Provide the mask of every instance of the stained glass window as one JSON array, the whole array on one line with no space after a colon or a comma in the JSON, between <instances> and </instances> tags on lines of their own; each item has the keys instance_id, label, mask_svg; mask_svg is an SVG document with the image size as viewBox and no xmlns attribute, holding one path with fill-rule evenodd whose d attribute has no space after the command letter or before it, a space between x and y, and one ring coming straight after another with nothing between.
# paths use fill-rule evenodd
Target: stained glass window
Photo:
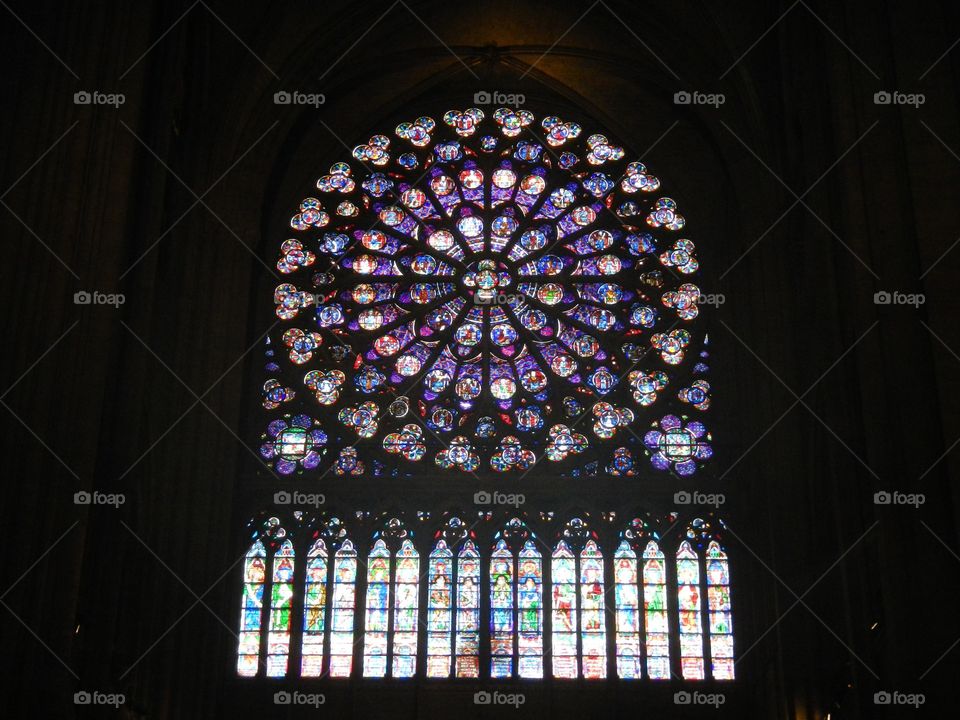
<instances>
[{"instance_id":1,"label":"stained glass window","mask_svg":"<svg viewBox=\"0 0 960 720\"><path fill-rule=\"evenodd\" d=\"M286 540L274 554L273 562L267 655L267 668L266 673L268 677L283 677L287 673L290 642L291 614L293 593L294 549L291 540Z\"/></svg>"},{"instance_id":2,"label":"stained glass window","mask_svg":"<svg viewBox=\"0 0 960 720\"><path fill-rule=\"evenodd\" d=\"M581 602L580 619L582 676L589 679L606 678L606 645L604 589L603 556L594 540L588 540L580 555L580 598Z\"/></svg>"},{"instance_id":3,"label":"stained glass window","mask_svg":"<svg viewBox=\"0 0 960 720\"><path fill-rule=\"evenodd\" d=\"M518 636L519 676L523 678L543 678L543 618L542 595L542 568L541 557L533 539L528 539L519 553L518 598L519 631Z\"/></svg>"},{"instance_id":4,"label":"stained glass window","mask_svg":"<svg viewBox=\"0 0 960 720\"><path fill-rule=\"evenodd\" d=\"M698 556L688 541L683 541L677 552L677 595L678 601L681 672L684 679L704 679L702 626L701 619L700 572Z\"/></svg>"},{"instance_id":5,"label":"stained glass window","mask_svg":"<svg viewBox=\"0 0 960 720\"><path fill-rule=\"evenodd\" d=\"M473 542L467 539L460 551L457 563L457 605L456 628L456 656L455 669L457 678L475 678L479 676L480 584L480 556Z\"/></svg>"},{"instance_id":6,"label":"stained glass window","mask_svg":"<svg viewBox=\"0 0 960 720\"><path fill-rule=\"evenodd\" d=\"M551 572L553 586L552 609L552 660L554 677L563 678L577 678L577 602L575 557L566 542L561 540L557 545L552 555Z\"/></svg>"},{"instance_id":7,"label":"stained glass window","mask_svg":"<svg viewBox=\"0 0 960 720\"><path fill-rule=\"evenodd\" d=\"M615 552L614 559L616 644L617 676L623 679L638 679L642 674L641 664L640 623L638 588L637 555L627 540L623 540Z\"/></svg>"},{"instance_id":8,"label":"stained glass window","mask_svg":"<svg viewBox=\"0 0 960 720\"><path fill-rule=\"evenodd\" d=\"M711 541L708 546L706 554L706 570L709 616L709 628L712 675L715 680L734 680L733 640L732 631L732 612L730 598L729 565L727 556L716 541Z\"/></svg>"},{"instance_id":9,"label":"stained glass window","mask_svg":"<svg viewBox=\"0 0 960 720\"><path fill-rule=\"evenodd\" d=\"M244 565L244 579L239 638L238 659L238 674L242 676L255 676L258 672L263 606L263 596L266 577L265 564L266 552L262 543L258 540L251 546L246 555Z\"/></svg>"},{"instance_id":10,"label":"stained glass window","mask_svg":"<svg viewBox=\"0 0 960 720\"><path fill-rule=\"evenodd\" d=\"M396 558L395 601L392 635L392 676L398 678L414 677L416 670L418 617L419 603L418 599L419 579L419 555L410 539L403 541Z\"/></svg>"},{"instance_id":11,"label":"stained glass window","mask_svg":"<svg viewBox=\"0 0 960 720\"><path fill-rule=\"evenodd\" d=\"M384 540L379 539L375 543L368 557L367 570L366 614L364 628L364 652L363 673L365 677L382 677L386 676L390 583L390 552Z\"/></svg>"},{"instance_id":12,"label":"stained glass window","mask_svg":"<svg viewBox=\"0 0 960 720\"><path fill-rule=\"evenodd\" d=\"M354 620L356 593L357 553L351 541L345 540L335 555L331 616L331 644L330 677L350 677L352 670L354 643Z\"/></svg>"},{"instance_id":13,"label":"stained glass window","mask_svg":"<svg viewBox=\"0 0 960 720\"><path fill-rule=\"evenodd\" d=\"M491 677L496 678L513 677L514 645L514 559L505 539L499 539L491 556L490 569L490 590L491 612L490 632L491 642Z\"/></svg>"},{"instance_id":14,"label":"stained glass window","mask_svg":"<svg viewBox=\"0 0 960 720\"><path fill-rule=\"evenodd\" d=\"M643 554L643 581L645 636L648 676L652 679L669 679L671 675L669 653L669 623L666 592L666 570L665 557L655 542L651 540L647 544Z\"/></svg>"},{"instance_id":15,"label":"stained glass window","mask_svg":"<svg viewBox=\"0 0 960 720\"><path fill-rule=\"evenodd\" d=\"M411 474L438 467L450 472L524 473L537 462L556 464L555 473L567 476L587 474L635 475L644 454L653 470L693 474L712 456L711 438L703 419L710 402L705 334L699 327L698 255L676 201L661 193L661 181L613 140L556 116L537 118L527 110L469 108L400 123L392 134L376 134L318 179L316 196L305 198L295 210L276 265L286 280L275 288L274 303L283 328L270 339L262 396L267 418L260 453L276 473Z\"/></svg>"},{"instance_id":16,"label":"stained glass window","mask_svg":"<svg viewBox=\"0 0 960 720\"><path fill-rule=\"evenodd\" d=\"M322 669L327 596L327 549L322 539L317 539L307 554L306 577L304 591L304 611L302 644L301 675L305 677L315 677L321 675Z\"/></svg>"},{"instance_id":17,"label":"stained glass window","mask_svg":"<svg viewBox=\"0 0 960 720\"><path fill-rule=\"evenodd\" d=\"M444 540L439 539L429 557L428 585L429 589L427 627L427 676L435 678L449 677L451 666L452 599L453 573L453 555Z\"/></svg>"}]
</instances>

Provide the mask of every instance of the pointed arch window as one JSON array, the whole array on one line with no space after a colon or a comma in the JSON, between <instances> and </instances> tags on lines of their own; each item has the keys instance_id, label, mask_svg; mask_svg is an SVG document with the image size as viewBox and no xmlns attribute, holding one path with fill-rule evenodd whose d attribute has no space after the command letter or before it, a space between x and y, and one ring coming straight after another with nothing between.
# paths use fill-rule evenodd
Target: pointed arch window
<instances>
[{"instance_id":1,"label":"pointed arch window","mask_svg":"<svg viewBox=\"0 0 960 720\"><path fill-rule=\"evenodd\" d=\"M683 541L677 552L677 592L679 619L680 659L683 679L704 679L703 643L700 589L700 571L698 555L688 541Z\"/></svg>"},{"instance_id":2,"label":"pointed arch window","mask_svg":"<svg viewBox=\"0 0 960 720\"><path fill-rule=\"evenodd\" d=\"M284 541L274 555L273 560L269 628L267 643L267 666L266 673L268 677L283 677L287 674L290 643L291 615L293 594L293 580L295 559L293 543L289 539Z\"/></svg>"},{"instance_id":3,"label":"pointed arch window","mask_svg":"<svg viewBox=\"0 0 960 720\"><path fill-rule=\"evenodd\" d=\"M427 677L436 678L444 678L450 675L452 650L451 643L452 619L453 554L444 540L439 539L429 557L428 584L429 590L427 624Z\"/></svg>"},{"instance_id":4,"label":"pointed arch window","mask_svg":"<svg viewBox=\"0 0 960 720\"><path fill-rule=\"evenodd\" d=\"M580 597L581 669L583 677L590 679L606 678L606 630L603 555L594 540L588 540L580 554Z\"/></svg>"},{"instance_id":5,"label":"pointed arch window","mask_svg":"<svg viewBox=\"0 0 960 720\"><path fill-rule=\"evenodd\" d=\"M392 634L392 676L396 678L412 678L416 673L418 616L419 608L419 555L410 539L406 539L397 553L395 588L395 601Z\"/></svg>"},{"instance_id":6,"label":"pointed arch window","mask_svg":"<svg viewBox=\"0 0 960 720\"><path fill-rule=\"evenodd\" d=\"M575 558L566 541L561 540L554 549L551 562L552 594L552 661L554 678L577 678L577 647L576 627L577 603Z\"/></svg>"},{"instance_id":7,"label":"pointed arch window","mask_svg":"<svg viewBox=\"0 0 960 720\"><path fill-rule=\"evenodd\" d=\"M708 600L710 649L712 677L718 680L734 680L733 640L732 631L732 610L730 598L729 561L726 554L717 541L710 541L706 553L706 573Z\"/></svg>"},{"instance_id":8,"label":"pointed arch window","mask_svg":"<svg viewBox=\"0 0 960 720\"><path fill-rule=\"evenodd\" d=\"M265 572L266 551L262 542L258 540L251 545L246 555L244 565L244 581L241 611L237 670L239 675L249 677L255 676L258 672L263 608L263 597L266 577Z\"/></svg>"},{"instance_id":9,"label":"pointed arch window","mask_svg":"<svg viewBox=\"0 0 960 720\"><path fill-rule=\"evenodd\" d=\"M458 678L479 678L480 584L480 556L472 540L467 540L459 552L457 564L457 599L455 660L455 673Z\"/></svg>"},{"instance_id":10,"label":"pointed arch window","mask_svg":"<svg viewBox=\"0 0 960 720\"><path fill-rule=\"evenodd\" d=\"M490 566L490 591L491 613L490 631L491 643L491 677L496 678L513 677L514 643L514 568L513 555L504 539L499 539L493 551Z\"/></svg>"},{"instance_id":11,"label":"pointed arch window","mask_svg":"<svg viewBox=\"0 0 960 720\"><path fill-rule=\"evenodd\" d=\"M387 658L387 645L389 626L390 565L391 566L390 552L384 540L379 538L375 543L368 557L367 570L366 610L364 628L364 650L363 673L365 677L382 677L386 676Z\"/></svg>"},{"instance_id":12,"label":"pointed arch window","mask_svg":"<svg viewBox=\"0 0 960 720\"><path fill-rule=\"evenodd\" d=\"M327 598L328 555L326 545L322 539L318 538L307 553L306 573L304 589L304 610L301 657L301 677L316 677L321 675L322 671Z\"/></svg>"},{"instance_id":13,"label":"pointed arch window","mask_svg":"<svg viewBox=\"0 0 960 720\"><path fill-rule=\"evenodd\" d=\"M354 634L357 564L358 566L357 552L350 539L344 541L335 556L331 616L331 642L330 677L350 677L352 671L354 644Z\"/></svg>"},{"instance_id":14,"label":"pointed arch window","mask_svg":"<svg viewBox=\"0 0 960 720\"><path fill-rule=\"evenodd\" d=\"M657 543L652 540L647 543L643 553L643 583L645 638L648 676L652 679L669 679L671 675L669 647L669 622L667 606L666 577L666 567L665 556L660 550Z\"/></svg>"},{"instance_id":15,"label":"pointed arch window","mask_svg":"<svg viewBox=\"0 0 960 720\"><path fill-rule=\"evenodd\" d=\"M616 654L617 676L623 679L636 679L641 677L640 619L638 589L637 555L627 540L622 540L614 555Z\"/></svg>"}]
</instances>

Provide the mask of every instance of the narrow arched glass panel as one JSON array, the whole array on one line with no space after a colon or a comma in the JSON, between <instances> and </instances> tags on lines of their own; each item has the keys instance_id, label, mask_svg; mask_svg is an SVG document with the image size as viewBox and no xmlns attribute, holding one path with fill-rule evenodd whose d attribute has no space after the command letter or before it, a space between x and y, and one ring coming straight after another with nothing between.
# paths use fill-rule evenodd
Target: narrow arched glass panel
<instances>
[{"instance_id":1,"label":"narrow arched glass panel","mask_svg":"<svg viewBox=\"0 0 960 720\"><path fill-rule=\"evenodd\" d=\"M427 625L427 677L436 678L444 678L449 677L451 667L452 595L453 574L452 553L444 540L439 539L429 557L428 583L429 589Z\"/></svg>"},{"instance_id":2,"label":"narrow arched glass panel","mask_svg":"<svg viewBox=\"0 0 960 720\"><path fill-rule=\"evenodd\" d=\"M375 543L368 557L367 574L366 613L365 618L363 676L368 677L382 677L386 675L390 580L390 552L383 540L379 539Z\"/></svg>"},{"instance_id":3,"label":"narrow arched glass panel","mask_svg":"<svg viewBox=\"0 0 960 720\"><path fill-rule=\"evenodd\" d=\"M418 617L419 603L419 555L410 539L406 539L402 544L396 556L395 601L392 638L392 676L396 678L405 678L414 677L416 670Z\"/></svg>"},{"instance_id":4,"label":"narrow arched glass panel","mask_svg":"<svg viewBox=\"0 0 960 720\"><path fill-rule=\"evenodd\" d=\"M712 673L713 679L728 680L734 679L733 641L732 630L732 611L730 597L729 565L727 556L716 541L711 541L706 552L706 573L708 598L710 649Z\"/></svg>"},{"instance_id":5,"label":"narrow arched glass panel","mask_svg":"<svg viewBox=\"0 0 960 720\"><path fill-rule=\"evenodd\" d=\"M491 644L491 677L496 678L512 677L513 672L514 638L514 587L513 556L505 540L501 539L497 543L491 557L490 574L491 620L490 624Z\"/></svg>"},{"instance_id":6,"label":"narrow arched glass panel","mask_svg":"<svg viewBox=\"0 0 960 720\"><path fill-rule=\"evenodd\" d=\"M244 587L241 608L237 671L240 676L251 677L257 674L259 659L265 577L265 549L261 541L257 541L251 546L246 555L244 567Z\"/></svg>"},{"instance_id":7,"label":"narrow arched glass panel","mask_svg":"<svg viewBox=\"0 0 960 720\"><path fill-rule=\"evenodd\" d=\"M636 679L642 676L641 665L640 632L638 586L637 555L628 541L623 540L615 552L615 607L617 674L621 679Z\"/></svg>"},{"instance_id":8,"label":"narrow arched glass panel","mask_svg":"<svg viewBox=\"0 0 960 720\"><path fill-rule=\"evenodd\" d=\"M347 677L351 676L354 645L354 634L357 566L357 553L351 541L345 540L335 556L331 619L331 642L330 677Z\"/></svg>"},{"instance_id":9,"label":"narrow arched glass panel","mask_svg":"<svg viewBox=\"0 0 960 720\"><path fill-rule=\"evenodd\" d=\"M586 679L601 679L606 677L606 647L603 556L594 540L588 540L580 554L580 596L581 608L580 615L582 674Z\"/></svg>"},{"instance_id":10,"label":"narrow arched glass panel","mask_svg":"<svg viewBox=\"0 0 960 720\"><path fill-rule=\"evenodd\" d=\"M479 674L480 574L480 559L479 554L473 542L468 540L460 550L457 563L457 585L456 652L455 671L457 677L476 678Z\"/></svg>"},{"instance_id":11,"label":"narrow arched glass panel","mask_svg":"<svg viewBox=\"0 0 960 720\"><path fill-rule=\"evenodd\" d=\"M700 601L700 573L698 557L689 542L683 541L677 551L677 572L681 665L683 679L704 679L703 644Z\"/></svg>"},{"instance_id":12,"label":"narrow arched glass panel","mask_svg":"<svg viewBox=\"0 0 960 720\"><path fill-rule=\"evenodd\" d=\"M308 552L307 559L304 598L304 610L301 667L301 677L316 677L322 675L323 649L326 616L328 556L326 546L322 539L317 539Z\"/></svg>"},{"instance_id":13,"label":"narrow arched glass panel","mask_svg":"<svg viewBox=\"0 0 960 720\"><path fill-rule=\"evenodd\" d=\"M576 571L574 555L565 541L560 541L553 552L551 566L552 588L552 652L553 676L559 678L577 678L576 597Z\"/></svg>"},{"instance_id":14,"label":"narrow arched glass panel","mask_svg":"<svg viewBox=\"0 0 960 720\"><path fill-rule=\"evenodd\" d=\"M665 559L656 542L649 541L643 553L644 615L648 678L654 679L669 679L671 675L669 653L669 626L666 599L666 590Z\"/></svg>"},{"instance_id":15,"label":"narrow arched glass panel","mask_svg":"<svg viewBox=\"0 0 960 720\"><path fill-rule=\"evenodd\" d=\"M293 593L294 549L291 541L286 539L274 555L271 592L271 601L267 653L267 668L266 673L268 677L282 677L287 674L290 642L291 612Z\"/></svg>"},{"instance_id":16,"label":"narrow arched glass panel","mask_svg":"<svg viewBox=\"0 0 960 720\"><path fill-rule=\"evenodd\" d=\"M527 540L519 553L518 592L519 631L518 637L519 663L519 676L526 678L543 678L543 646L542 567L541 556L533 540Z\"/></svg>"}]
</instances>

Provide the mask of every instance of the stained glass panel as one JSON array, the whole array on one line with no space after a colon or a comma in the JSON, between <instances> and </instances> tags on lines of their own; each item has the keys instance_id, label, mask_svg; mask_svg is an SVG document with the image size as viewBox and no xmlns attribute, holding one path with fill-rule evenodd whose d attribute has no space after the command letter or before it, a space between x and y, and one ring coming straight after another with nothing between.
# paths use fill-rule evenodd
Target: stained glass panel
<instances>
[{"instance_id":1,"label":"stained glass panel","mask_svg":"<svg viewBox=\"0 0 960 720\"><path fill-rule=\"evenodd\" d=\"M258 672L265 578L265 549L261 541L256 541L246 554L244 566L244 581L240 623L237 671L239 675L249 677L255 676Z\"/></svg>"},{"instance_id":2,"label":"stained glass panel","mask_svg":"<svg viewBox=\"0 0 960 720\"><path fill-rule=\"evenodd\" d=\"M604 592L603 556L595 541L589 539L580 555L580 596L581 606L580 615L582 676L588 679L606 678L606 627Z\"/></svg>"},{"instance_id":3,"label":"stained glass panel","mask_svg":"<svg viewBox=\"0 0 960 720\"><path fill-rule=\"evenodd\" d=\"M519 553L518 590L518 599L519 631L518 636L519 676L525 678L543 678L543 644L542 569L541 556L537 549L533 540L527 540Z\"/></svg>"},{"instance_id":4,"label":"stained glass panel","mask_svg":"<svg viewBox=\"0 0 960 720\"><path fill-rule=\"evenodd\" d=\"M416 670L418 617L419 603L418 593L419 587L419 555L410 539L406 539L402 544L396 556L395 600L392 639L392 676L396 678L405 678L414 677Z\"/></svg>"},{"instance_id":5,"label":"stained glass panel","mask_svg":"<svg viewBox=\"0 0 960 720\"><path fill-rule=\"evenodd\" d=\"M491 677L496 678L513 677L514 643L514 560L505 540L500 539L497 543L491 557L490 566L490 587L491 609L490 629L491 645Z\"/></svg>"},{"instance_id":6,"label":"stained glass panel","mask_svg":"<svg viewBox=\"0 0 960 720\"><path fill-rule=\"evenodd\" d=\"M553 676L559 678L577 678L577 644L576 629L577 603L575 558L566 541L560 541L553 552L551 565L552 589L552 652Z\"/></svg>"},{"instance_id":7,"label":"stained glass panel","mask_svg":"<svg viewBox=\"0 0 960 720\"><path fill-rule=\"evenodd\" d=\"M351 541L345 540L335 556L332 605L331 614L331 650L330 677L349 677L352 671L354 640L355 605L356 597L357 553Z\"/></svg>"},{"instance_id":8,"label":"stained glass panel","mask_svg":"<svg viewBox=\"0 0 960 720\"><path fill-rule=\"evenodd\" d=\"M444 540L439 539L429 559L428 583L429 589L427 624L427 677L440 678L449 677L451 666L452 590L453 578L452 553Z\"/></svg>"},{"instance_id":9,"label":"stained glass panel","mask_svg":"<svg viewBox=\"0 0 960 720\"><path fill-rule=\"evenodd\" d=\"M616 645L618 678L627 679L636 679L642 676L641 664L640 625L638 587L637 555L628 541L624 540L618 547L614 555Z\"/></svg>"},{"instance_id":10,"label":"stained glass panel","mask_svg":"<svg viewBox=\"0 0 960 720\"><path fill-rule=\"evenodd\" d=\"M702 626L701 619L700 572L698 556L688 541L683 541L677 553L677 592L679 615L679 629L681 670L684 679L704 679Z\"/></svg>"},{"instance_id":11,"label":"stained glass panel","mask_svg":"<svg viewBox=\"0 0 960 720\"><path fill-rule=\"evenodd\" d=\"M652 679L669 679L671 675L669 653L669 627L666 597L666 567L664 554L660 551L656 542L649 540L643 554L644 618L648 676Z\"/></svg>"},{"instance_id":12,"label":"stained glass panel","mask_svg":"<svg viewBox=\"0 0 960 720\"><path fill-rule=\"evenodd\" d=\"M387 660L388 628L391 565L390 552L384 541L381 539L376 541L368 557L367 574L366 613L365 617L363 677L382 677L386 676Z\"/></svg>"},{"instance_id":13,"label":"stained glass panel","mask_svg":"<svg viewBox=\"0 0 960 720\"><path fill-rule=\"evenodd\" d=\"M456 657L456 677L475 678L479 676L480 584L480 556L473 542L469 540L464 543L458 556L457 575Z\"/></svg>"},{"instance_id":14,"label":"stained glass panel","mask_svg":"<svg viewBox=\"0 0 960 720\"><path fill-rule=\"evenodd\" d=\"M714 680L734 680L733 640L732 631L732 611L730 597L729 565L727 556L717 542L713 541L708 546L706 553L706 569L708 600L710 649L712 673Z\"/></svg>"},{"instance_id":15,"label":"stained glass panel","mask_svg":"<svg viewBox=\"0 0 960 720\"><path fill-rule=\"evenodd\" d=\"M322 671L327 595L327 549L322 539L317 539L308 552L304 596L304 608L301 671L302 677L318 677Z\"/></svg>"},{"instance_id":16,"label":"stained glass panel","mask_svg":"<svg viewBox=\"0 0 960 720\"><path fill-rule=\"evenodd\" d=\"M271 600L267 652L267 668L266 673L268 677L283 677L287 674L290 643L291 614L293 593L294 549L291 540L286 540L274 554L271 590Z\"/></svg>"}]
</instances>

